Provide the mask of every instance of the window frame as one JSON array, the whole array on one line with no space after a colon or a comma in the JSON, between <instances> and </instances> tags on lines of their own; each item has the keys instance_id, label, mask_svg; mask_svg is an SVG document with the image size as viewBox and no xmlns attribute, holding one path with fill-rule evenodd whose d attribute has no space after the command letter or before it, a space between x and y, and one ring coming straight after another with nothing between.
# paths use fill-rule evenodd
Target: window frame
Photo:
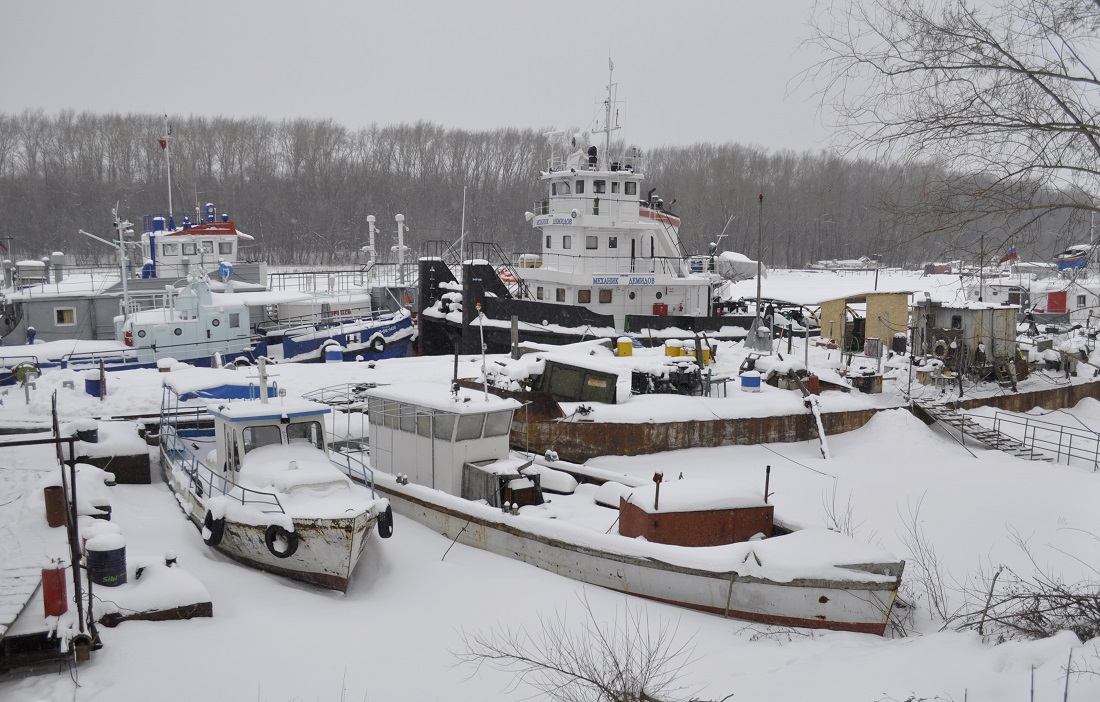
<instances>
[{"instance_id":1,"label":"window frame","mask_svg":"<svg viewBox=\"0 0 1100 702\"><path fill-rule=\"evenodd\" d=\"M64 306L66 307L57 307L53 308L54 316L54 325L57 327L72 327L78 324L77 316L75 307ZM65 312L70 313L72 321L66 322L59 321L59 316Z\"/></svg>"}]
</instances>

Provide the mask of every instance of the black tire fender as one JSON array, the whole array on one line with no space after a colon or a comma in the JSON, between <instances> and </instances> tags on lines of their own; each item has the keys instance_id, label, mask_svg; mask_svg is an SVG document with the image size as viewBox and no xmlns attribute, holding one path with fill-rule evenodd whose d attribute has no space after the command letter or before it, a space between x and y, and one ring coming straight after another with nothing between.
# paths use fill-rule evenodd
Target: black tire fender
<instances>
[{"instance_id":1,"label":"black tire fender","mask_svg":"<svg viewBox=\"0 0 1100 702\"><path fill-rule=\"evenodd\" d=\"M383 353L385 349L386 345L384 337L379 334L371 338L368 345L371 350L376 353Z\"/></svg>"},{"instance_id":2,"label":"black tire fender","mask_svg":"<svg viewBox=\"0 0 1100 702\"><path fill-rule=\"evenodd\" d=\"M392 507L387 505L385 510L377 517L377 528L379 536L384 539L390 538L393 533L393 518Z\"/></svg>"},{"instance_id":3,"label":"black tire fender","mask_svg":"<svg viewBox=\"0 0 1100 702\"><path fill-rule=\"evenodd\" d=\"M215 519L211 511L207 511L203 523L203 540L208 546L215 547L219 545L224 537L225 527L225 518Z\"/></svg>"},{"instance_id":4,"label":"black tire fender","mask_svg":"<svg viewBox=\"0 0 1100 702\"><path fill-rule=\"evenodd\" d=\"M288 531L284 528L278 525L273 524L268 527L265 533L265 544L270 553L278 558L288 558L294 554L299 546L300 538L296 532ZM286 548L281 551L277 548L277 541L280 539L286 543Z\"/></svg>"}]
</instances>

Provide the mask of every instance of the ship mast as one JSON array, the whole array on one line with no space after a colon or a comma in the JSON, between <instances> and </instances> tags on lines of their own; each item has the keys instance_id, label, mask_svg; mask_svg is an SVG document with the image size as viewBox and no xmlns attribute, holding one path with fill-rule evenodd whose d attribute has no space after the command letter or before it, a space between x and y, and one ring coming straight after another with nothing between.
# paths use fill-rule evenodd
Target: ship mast
<instances>
[{"instance_id":1,"label":"ship mast","mask_svg":"<svg viewBox=\"0 0 1100 702\"><path fill-rule=\"evenodd\" d=\"M610 155L611 133L620 127L616 124L612 125L612 114L614 103L614 86L613 77L614 65L609 56L609 81L607 87L608 94L604 104L605 108L605 119L603 131L605 135L605 142L599 169L607 171L610 167Z\"/></svg>"},{"instance_id":2,"label":"ship mast","mask_svg":"<svg viewBox=\"0 0 1100 702\"><path fill-rule=\"evenodd\" d=\"M172 206L170 154L169 141L171 134L171 127L169 123L167 114L165 114L164 123L165 127L164 132L164 136L158 141L166 156L168 197L168 216L171 218L173 214Z\"/></svg>"}]
</instances>

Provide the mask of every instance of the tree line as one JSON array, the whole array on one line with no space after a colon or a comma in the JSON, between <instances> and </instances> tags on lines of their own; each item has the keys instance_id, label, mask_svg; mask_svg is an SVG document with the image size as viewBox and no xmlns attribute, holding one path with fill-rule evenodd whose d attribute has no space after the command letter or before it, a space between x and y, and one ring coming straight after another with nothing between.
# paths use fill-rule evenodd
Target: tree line
<instances>
[{"instance_id":1,"label":"tree line","mask_svg":"<svg viewBox=\"0 0 1100 702\"><path fill-rule=\"evenodd\" d=\"M359 249L368 242L367 215L376 215L382 261L396 242L395 214L405 214L411 251L425 254L425 242L458 240L465 196L467 240L494 242L507 252L538 251L538 237L522 215L547 194L537 176L552 154L544 130L503 128L489 131L450 129L428 122L349 129L331 120L193 117L169 119L173 207L177 222L209 201L230 214L241 230L257 238L251 254L275 264L327 265L366 262ZM995 215L946 231L921 193L936 166L899 165L818 152L771 151L757 146L728 143L657 147L644 154L645 191L654 186L667 207L683 218L681 234L688 252L704 253L712 241L755 258L758 247L769 266L799 266L818 260L877 255L888 265L915 265L928 260L994 258L1015 242L1024 258L1044 258L1087 234L1087 221L1058 213L1017 228L1010 216ZM110 260L110 249L77 233L81 228L101 236L110 234L110 210L118 203L120 215L138 224L144 214L168 212L168 172L159 139L165 135L165 118L158 115L26 111L17 115L0 114L0 238L9 237L15 258L37 258L59 249L85 262Z\"/></svg>"}]
</instances>

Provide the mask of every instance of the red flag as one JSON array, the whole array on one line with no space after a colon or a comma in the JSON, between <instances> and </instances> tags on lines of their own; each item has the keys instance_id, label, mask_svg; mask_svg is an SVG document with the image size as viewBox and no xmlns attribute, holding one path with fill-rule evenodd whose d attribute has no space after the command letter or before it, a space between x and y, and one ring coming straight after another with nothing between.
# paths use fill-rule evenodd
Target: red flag
<instances>
[{"instance_id":1,"label":"red flag","mask_svg":"<svg viewBox=\"0 0 1100 702\"><path fill-rule=\"evenodd\" d=\"M165 138L161 138L157 140L162 150L166 149L167 145L167 139Z\"/></svg>"}]
</instances>

